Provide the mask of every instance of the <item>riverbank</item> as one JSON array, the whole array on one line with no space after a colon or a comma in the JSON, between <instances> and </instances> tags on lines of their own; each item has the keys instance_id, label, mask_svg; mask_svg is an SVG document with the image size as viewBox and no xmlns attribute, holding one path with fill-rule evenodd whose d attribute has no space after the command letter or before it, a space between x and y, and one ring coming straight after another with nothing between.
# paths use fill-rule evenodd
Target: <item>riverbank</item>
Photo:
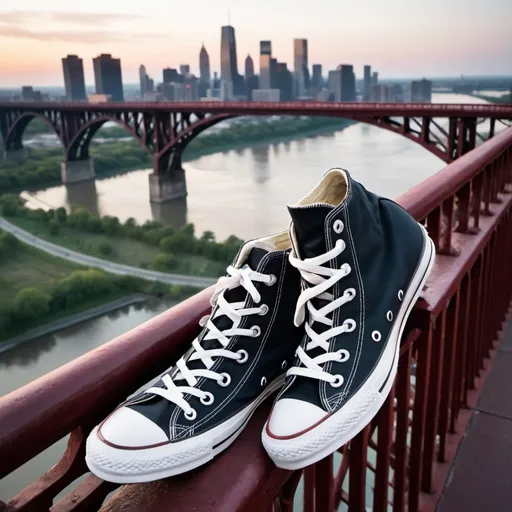
<instances>
[{"instance_id":1,"label":"riverbank","mask_svg":"<svg viewBox=\"0 0 512 512\"><path fill-rule=\"evenodd\" d=\"M101 316L131 305L144 303L149 296L145 294L134 294L129 296L114 300L105 304L100 305L75 314L70 314L62 318L29 330L20 335L15 336L5 341L0 342L0 354L4 353L18 346L29 342L38 337L54 333L66 328Z\"/></svg>"},{"instance_id":2,"label":"riverbank","mask_svg":"<svg viewBox=\"0 0 512 512\"><path fill-rule=\"evenodd\" d=\"M256 123L239 124L210 135L206 134L195 138L185 150L182 159L186 162L207 155L276 142L281 142L339 131L356 122L346 119L323 117L295 117ZM0 193L13 192L18 193L24 190L36 191L60 184L60 163L63 157L63 148L29 149L29 158L25 163L0 162ZM90 154L93 159L97 179L106 178L121 175L137 169L152 167L152 156L135 141L119 141L112 137L103 137L110 140L97 144L91 143ZM103 138L101 128L95 136ZM114 130L114 128L104 128L104 130Z\"/></svg>"}]
</instances>

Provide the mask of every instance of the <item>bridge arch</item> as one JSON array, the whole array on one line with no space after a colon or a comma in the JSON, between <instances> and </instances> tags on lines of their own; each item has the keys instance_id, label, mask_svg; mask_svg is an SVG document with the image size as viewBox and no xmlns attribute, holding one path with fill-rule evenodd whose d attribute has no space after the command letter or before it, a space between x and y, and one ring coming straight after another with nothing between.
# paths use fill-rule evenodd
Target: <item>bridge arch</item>
<instances>
[{"instance_id":1,"label":"bridge arch","mask_svg":"<svg viewBox=\"0 0 512 512\"><path fill-rule=\"evenodd\" d=\"M146 139L152 135L149 133L140 133L137 126L132 126L131 124L117 117L106 115L100 115L84 123L79 129L69 142L66 149L66 161L88 160L89 156L90 143L98 131L108 122L113 122L127 131L128 134L135 138L142 148L151 153L151 149Z\"/></svg>"},{"instance_id":2,"label":"bridge arch","mask_svg":"<svg viewBox=\"0 0 512 512\"><path fill-rule=\"evenodd\" d=\"M30 122L37 118L43 121L56 135L65 149L65 143L63 139L61 128L59 125L58 115L52 115L52 118L38 112L25 112L15 119L7 134L6 138L4 142L4 147L6 151L19 150L23 148L23 135Z\"/></svg>"}]
</instances>

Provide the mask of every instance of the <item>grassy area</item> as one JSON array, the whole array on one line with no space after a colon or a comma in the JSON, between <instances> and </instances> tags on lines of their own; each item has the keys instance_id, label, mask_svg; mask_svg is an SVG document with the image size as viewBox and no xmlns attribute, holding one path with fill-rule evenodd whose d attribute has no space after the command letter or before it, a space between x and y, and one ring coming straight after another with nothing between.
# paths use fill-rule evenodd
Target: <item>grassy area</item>
<instances>
[{"instance_id":1,"label":"grassy area","mask_svg":"<svg viewBox=\"0 0 512 512\"><path fill-rule=\"evenodd\" d=\"M51 234L50 224L44 223L37 219L17 216L13 217L6 217L10 222L43 239L70 249L100 258L127 265L145 268L151 268L152 262L157 254L161 252L158 246L153 245L131 238L118 236L114 237L101 233L82 232L67 226L60 227L58 234ZM172 273L216 277L224 274L226 265L222 262L213 261L201 255L177 253L175 257L177 261L176 266L172 269ZM105 244L112 246L112 253L106 254L104 250Z\"/></svg>"},{"instance_id":2,"label":"grassy area","mask_svg":"<svg viewBox=\"0 0 512 512\"><path fill-rule=\"evenodd\" d=\"M8 339L25 331L115 300L134 293L143 293L164 295L179 300L198 291L190 287L171 286L147 281L131 277L110 275L98 270L88 270L84 267L51 255L22 243L0 231L0 342Z\"/></svg>"}]
</instances>

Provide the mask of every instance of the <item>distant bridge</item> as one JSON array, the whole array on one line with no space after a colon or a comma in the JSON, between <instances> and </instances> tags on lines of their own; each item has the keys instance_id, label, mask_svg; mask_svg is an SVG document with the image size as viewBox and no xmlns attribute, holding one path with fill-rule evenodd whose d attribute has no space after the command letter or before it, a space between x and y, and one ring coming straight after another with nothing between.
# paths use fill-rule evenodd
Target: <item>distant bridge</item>
<instances>
[{"instance_id":1,"label":"distant bridge","mask_svg":"<svg viewBox=\"0 0 512 512\"><path fill-rule=\"evenodd\" d=\"M186 195L185 173L182 167L182 155L189 142L206 129L226 119L249 115L267 116L276 115L337 117L351 119L380 127L404 136L417 143L448 163L463 155L475 147L477 139L484 140L494 136L497 123L512 124L512 105L463 104L340 103L299 101L295 102L135 102L95 104L74 102L0 102L0 128L6 158L20 161L27 157L22 140L25 127L36 117L41 119L55 132L65 149L65 160L62 164L62 180L66 183L94 178L94 166L89 154L90 141L105 122L114 122L127 129L153 157L154 172L150 176L150 199L155 202L162 202ZM485 134L478 130L487 119L490 123ZM449 123L439 123L444 117Z\"/></svg>"}]
</instances>

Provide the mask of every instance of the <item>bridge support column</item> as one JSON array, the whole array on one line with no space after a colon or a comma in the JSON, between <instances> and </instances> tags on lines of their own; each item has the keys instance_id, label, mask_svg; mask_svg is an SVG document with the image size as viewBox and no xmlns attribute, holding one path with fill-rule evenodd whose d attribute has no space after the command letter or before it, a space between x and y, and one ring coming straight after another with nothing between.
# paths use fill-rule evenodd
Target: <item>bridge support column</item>
<instances>
[{"instance_id":1,"label":"bridge support column","mask_svg":"<svg viewBox=\"0 0 512 512\"><path fill-rule=\"evenodd\" d=\"M14 149L4 150L3 155L4 160L19 163L23 162L27 160L28 156L27 148L23 147L18 149Z\"/></svg>"},{"instance_id":2,"label":"bridge support column","mask_svg":"<svg viewBox=\"0 0 512 512\"><path fill-rule=\"evenodd\" d=\"M83 160L67 161L61 162L61 176L63 184L73 183L90 180L95 178L94 164L92 158L88 158Z\"/></svg>"},{"instance_id":3,"label":"bridge support column","mask_svg":"<svg viewBox=\"0 0 512 512\"><path fill-rule=\"evenodd\" d=\"M156 203L162 203L180 198L183 198L187 196L187 189L184 169L180 168L181 169L173 169L169 172L164 174L155 174L153 173L149 175L149 181L150 201Z\"/></svg>"}]
</instances>

